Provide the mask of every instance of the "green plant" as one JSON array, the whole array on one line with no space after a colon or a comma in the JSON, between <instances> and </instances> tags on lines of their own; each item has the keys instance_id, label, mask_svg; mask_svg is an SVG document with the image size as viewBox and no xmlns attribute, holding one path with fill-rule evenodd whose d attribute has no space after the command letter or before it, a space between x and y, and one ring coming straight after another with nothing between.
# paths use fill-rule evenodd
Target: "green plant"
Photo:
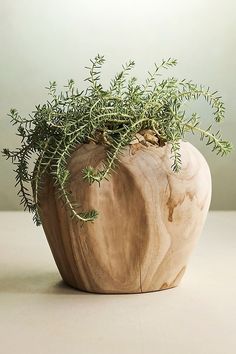
<instances>
[{"instance_id":1,"label":"green plant","mask_svg":"<svg viewBox=\"0 0 236 354\"><path fill-rule=\"evenodd\" d=\"M173 59L163 60L160 65L155 65L154 71L150 73L144 84L139 84L136 78L127 76L135 64L132 60L122 67L122 71L111 80L109 88L105 89L100 82L101 67L104 62L104 56L97 55L88 68L89 76L84 80L88 82L88 88L84 91L80 91L76 88L73 80L69 80L64 93L56 94L56 82L51 82L48 88L51 99L42 105L38 105L32 115L23 119L16 110L12 109L9 114L12 124L18 126L18 135L22 138L21 147L13 151L5 148L3 152L7 159L11 159L15 167L16 181L23 206L34 214L33 220L40 225L40 218L38 212L38 198L44 174L49 173L54 180L58 194L73 217L82 221L93 221L97 216L97 211L81 211L81 206L74 202L67 190L67 186L70 176L67 166L68 159L78 144L91 142L100 143L107 145L107 157L101 170L97 170L90 166L85 167L82 177L90 183L99 182L104 178L108 178L110 173L115 169L122 149L134 139L137 133L149 128L155 138L155 143L161 145L168 143L172 144L173 171L177 172L181 169L180 141L188 132L199 133L201 138L219 154L223 155L229 152L232 147L230 143L221 138L220 132L212 133L211 128L203 129L200 125L200 117L195 113L188 117L183 109L184 101L195 100L202 96L213 109L214 121L219 122L223 121L225 109L224 105L217 93L186 80L179 80L174 77L158 80L160 70L175 66L177 62ZM32 158L35 162L34 168L31 172L29 163ZM31 184L35 185L31 194Z\"/></svg>"}]
</instances>

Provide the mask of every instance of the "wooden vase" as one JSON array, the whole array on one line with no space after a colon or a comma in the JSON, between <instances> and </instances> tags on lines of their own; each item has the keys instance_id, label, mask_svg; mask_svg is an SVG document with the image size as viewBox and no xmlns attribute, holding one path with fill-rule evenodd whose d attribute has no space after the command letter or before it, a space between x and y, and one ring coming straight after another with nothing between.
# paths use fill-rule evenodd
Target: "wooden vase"
<instances>
[{"instance_id":1,"label":"wooden vase","mask_svg":"<svg viewBox=\"0 0 236 354\"><path fill-rule=\"evenodd\" d=\"M78 201L84 210L96 209L99 213L98 218L93 222L82 224L71 219L69 213L57 197L52 178L48 177L40 196L40 214L46 236L59 271L65 282L71 286L78 289L98 293L139 293L171 288L178 285L185 271L188 259L201 232L207 215L211 197L211 178L208 166L204 158L196 148L187 142L181 142L182 168L179 173L174 173L171 168L171 145L166 145L162 147L154 146L146 147L139 143L127 146L122 155L116 171L106 180L102 180L100 186L96 182L90 185L83 180L81 172L84 167L89 165L98 168L104 160L106 153L104 145L88 144L80 145L72 155L68 164L71 176L69 188L73 199Z\"/></svg>"}]
</instances>

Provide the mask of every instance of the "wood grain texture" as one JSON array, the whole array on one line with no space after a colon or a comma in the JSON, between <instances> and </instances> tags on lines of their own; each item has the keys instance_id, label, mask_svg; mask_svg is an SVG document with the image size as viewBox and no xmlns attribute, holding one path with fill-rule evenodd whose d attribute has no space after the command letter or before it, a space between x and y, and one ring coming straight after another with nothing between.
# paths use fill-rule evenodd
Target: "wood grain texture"
<instances>
[{"instance_id":1,"label":"wood grain texture","mask_svg":"<svg viewBox=\"0 0 236 354\"><path fill-rule=\"evenodd\" d=\"M45 233L58 268L64 281L73 287L91 292L104 293L138 293L159 290L177 286L183 275L190 255L203 227L209 207L211 196L211 178L208 166L200 152L189 143L181 142L182 166L181 172L175 174L171 169L170 146L166 145L162 147L152 146L146 147L141 144L129 145L125 150L118 167L117 172L112 174L108 181L103 179L100 186L96 183L90 185L83 181L81 171L87 165L99 168L105 156L105 149L102 145L88 144L81 145L72 155L69 164L71 175L70 189L73 197L81 203L83 210L94 209L99 211L98 219L91 223L87 223L82 226L71 219L62 204L55 195L55 188L50 178L46 182L40 197L40 212Z\"/></svg>"}]
</instances>

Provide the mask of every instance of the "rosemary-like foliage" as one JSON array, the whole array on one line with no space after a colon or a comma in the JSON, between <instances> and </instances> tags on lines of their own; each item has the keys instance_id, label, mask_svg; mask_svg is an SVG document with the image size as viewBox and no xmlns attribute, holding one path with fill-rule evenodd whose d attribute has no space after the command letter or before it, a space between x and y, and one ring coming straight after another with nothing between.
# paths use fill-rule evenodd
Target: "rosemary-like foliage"
<instances>
[{"instance_id":1,"label":"rosemary-like foliage","mask_svg":"<svg viewBox=\"0 0 236 354\"><path fill-rule=\"evenodd\" d=\"M160 65L155 65L154 72L149 72L145 84L139 84L136 78L128 75L135 64L131 61L122 66L122 70L111 80L109 88L104 88L100 81L101 68L105 57L97 55L88 68L89 74L86 79L88 86L85 91L80 91L76 88L73 80L69 80L63 93L58 94L56 90L56 82L50 82L48 89L50 98L45 104L36 106L36 110L26 118L22 118L15 109L11 109L10 114L12 124L18 126L18 134L22 139L21 146L15 150L4 149L3 154L13 162L16 175L16 182L23 207L34 214L33 218L37 225L40 224L38 195L42 184L44 174L49 172L55 183L59 198L61 198L72 217L83 222L92 221L97 217L97 210L83 211L80 206L72 200L67 187L70 177L67 165L69 157L79 144L92 142L107 144L107 157L101 169L97 170L90 166L86 167L83 172L83 177L88 183L99 182L104 178L108 178L110 173L115 169L122 149L133 140L137 133L145 129L151 130L161 145L168 143L172 144L173 171L177 172L181 169L180 140L184 139L186 132L199 133L201 138L219 154L224 155L230 151L232 146L228 141L223 140L219 132L213 133L210 127L205 129L200 126L200 120L196 112L190 117L186 116L183 106L185 101L195 100L202 96L213 109L213 117L216 122L221 122L224 117L225 108L217 92L211 92L208 87L199 86L189 81L170 78L160 80L160 71L175 66L177 62L173 59L163 60ZM33 158L35 162L33 172L29 167L29 161ZM32 183L34 187L34 193L30 192Z\"/></svg>"}]
</instances>

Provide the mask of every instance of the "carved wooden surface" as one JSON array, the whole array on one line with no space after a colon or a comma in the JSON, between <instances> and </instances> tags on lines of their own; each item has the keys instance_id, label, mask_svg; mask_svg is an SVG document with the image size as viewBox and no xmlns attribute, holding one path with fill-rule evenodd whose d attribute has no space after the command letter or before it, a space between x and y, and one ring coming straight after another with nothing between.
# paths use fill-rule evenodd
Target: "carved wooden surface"
<instances>
[{"instance_id":1,"label":"carved wooden surface","mask_svg":"<svg viewBox=\"0 0 236 354\"><path fill-rule=\"evenodd\" d=\"M198 150L188 143L181 142L182 166L181 172L175 173L171 171L170 146L158 147L145 147L140 144L127 146L117 170L109 179L101 182L100 186L96 183L90 185L82 180L81 171L87 164L98 168L105 155L105 151L103 145L88 144L82 145L73 153L69 165L71 176L70 189L73 197L79 201L85 211L92 208L99 211L98 219L91 223L81 224L71 220L61 203L56 197L52 182L48 180L41 196L41 215L45 232L56 263L64 281L75 288L92 292L105 293L135 293L159 290L174 287L178 284L184 273L189 256L201 232L208 211L211 195L211 179L209 169L205 160Z\"/></svg>"}]
</instances>

